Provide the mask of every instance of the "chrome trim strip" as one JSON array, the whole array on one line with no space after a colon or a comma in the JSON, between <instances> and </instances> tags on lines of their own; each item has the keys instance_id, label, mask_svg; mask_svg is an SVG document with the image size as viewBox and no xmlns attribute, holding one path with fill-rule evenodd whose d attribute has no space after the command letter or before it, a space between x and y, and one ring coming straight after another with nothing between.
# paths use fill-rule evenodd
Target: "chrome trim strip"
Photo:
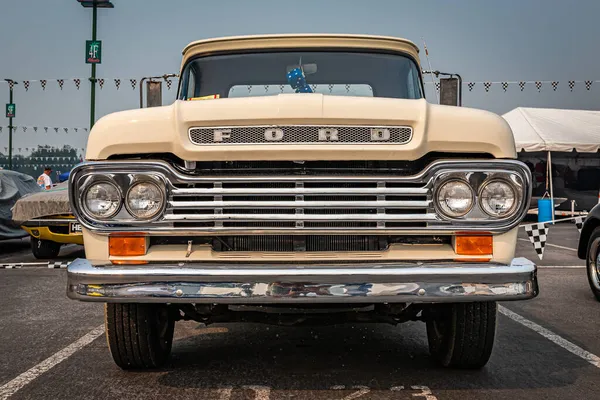
<instances>
[{"instance_id":1,"label":"chrome trim strip","mask_svg":"<svg viewBox=\"0 0 600 400\"><path fill-rule=\"evenodd\" d=\"M219 264L213 265L180 263L137 266L115 266L111 265L93 266L88 260L78 259L69 265L67 296L72 299L101 302L174 303L233 303L237 304L260 303L332 303L339 302L370 303L397 302L426 303L523 300L535 297L538 293L538 287L535 264L525 258L516 258L508 265L494 263L466 264L438 262L427 263L402 261L384 264L282 265Z\"/></svg>"}]
</instances>

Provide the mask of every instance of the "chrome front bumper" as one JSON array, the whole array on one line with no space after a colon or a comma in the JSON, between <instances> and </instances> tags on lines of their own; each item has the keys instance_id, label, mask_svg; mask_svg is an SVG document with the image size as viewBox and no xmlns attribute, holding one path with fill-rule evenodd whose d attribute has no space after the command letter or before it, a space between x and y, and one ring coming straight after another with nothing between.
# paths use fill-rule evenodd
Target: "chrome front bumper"
<instances>
[{"instance_id":1,"label":"chrome front bumper","mask_svg":"<svg viewBox=\"0 0 600 400\"><path fill-rule=\"evenodd\" d=\"M267 303L426 303L518 300L533 298L538 294L538 288L535 264L524 258L516 258L508 265L495 263L403 262L380 264L286 265L224 264L213 265L186 263L121 266L109 265L95 266L85 259L75 260L68 268L68 282L67 295L72 299L101 302L168 303L222 303L234 304Z\"/></svg>"}]
</instances>

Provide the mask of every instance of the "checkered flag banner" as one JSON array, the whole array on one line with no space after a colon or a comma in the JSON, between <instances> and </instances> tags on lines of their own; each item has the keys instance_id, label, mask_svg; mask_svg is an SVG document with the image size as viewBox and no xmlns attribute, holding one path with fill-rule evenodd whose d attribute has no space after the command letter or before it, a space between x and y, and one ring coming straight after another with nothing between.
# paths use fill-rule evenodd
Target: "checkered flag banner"
<instances>
[{"instance_id":1,"label":"checkered flag banner","mask_svg":"<svg viewBox=\"0 0 600 400\"><path fill-rule=\"evenodd\" d=\"M501 83L502 87L502 90L503 88L504 92L507 92L507 87L508 89L509 83L507 82L503 82Z\"/></svg>"},{"instance_id":2,"label":"checkered flag banner","mask_svg":"<svg viewBox=\"0 0 600 400\"><path fill-rule=\"evenodd\" d=\"M586 90L590 91L593 83L593 81L587 80L586 80L585 82Z\"/></svg>"},{"instance_id":3,"label":"checkered flag banner","mask_svg":"<svg viewBox=\"0 0 600 400\"><path fill-rule=\"evenodd\" d=\"M9 86L9 88L12 89L14 88L15 82L11 80L9 82L8 80Z\"/></svg>"},{"instance_id":4,"label":"checkered flag banner","mask_svg":"<svg viewBox=\"0 0 600 400\"><path fill-rule=\"evenodd\" d=\"M57 82L61 90L63 90L64 83L64 79L57 79Z\"/></svg>"},{"instance_id":5,"label":"checkered flag banner","mask_svg":"<svg viewBox=\"0 0 600 400\"><path fill-rule=\"evenodd\" d=\"M541 92L541 90L543 83L540 81L536 81L535 83L536 89L537 87L538 92Z\"/></svg>"},{"instance_id":6,"label":"checkered flag banner","mask_svg":"<svg viewBox=\"0 0 600 400\"><path fill-rule=\"evenodd\" d=\"M492 82L485 82L483 83L485 91L488 92L489 92L492 85Z\"/></svg>"},{"instance_id":7,"label":"checkered flag banner","mask_svg":"<svg viewBox=\"0 0 600 400\"><path fill-rule=\"evenodd\" d=\"M34 132L37 132L38 128L39 127L35 126L33 128Z\"/></svg>"},{"instance_id":8,"label":"checkered flag banner","mask_svg":"<svg viewBox=\"0 0 600 400\"><path fill-rule=\"evenodd\" d=\"M121 79L114 79L114 81L117 91L120 87L121 81Z\"/></svg>"},{"instance_id":9,"label":"checkered flag banner","mask_svg":"<svg viewBox=\"0 0 600 400\"><path fill-rule=\"evenodd\" d=\"M572 81L572 80L568 82L568 85L571 92L572 92L575 86L575 81Z\"/></svg>"},{"instance_id":10,"label":"checkered flag banner","mask_svg":"<svg viewBox=\"0 0 600 400\"><path fill-rule=\"evenodd\" d=\"M520 81L519 84L520 90L523 91L524 91L525 85L526 87L526 82L522 81Z\"/></svg>"},{"instance_id":11,"label":"checkered flag banner","mask_svg":"<svg viewBox=\"0 0 600 400\"><path fill-rule=\"evenodd\" d=\"M55 130L55 133L58 133L59 128L57 127L52 128Z\"/></svg>"},{"instance_id":12,"label":"checkered flag banner","mask_svg":"<svg viewBox=\"0 0 600 400\"><path fill-rule=\"evenodd\" d=\"M551 84L553 88L553 91L556 91L558 87L559 83L558 81L552 81Z\"/></svg>"},{"instance_id":13,"label":"checkered flag banner","mask_svg":"<svg viewBox=\"0 0 600 400\"><path fill-rule=\"evenodd\" d=\"M574 221L577 229L578 229L579 233L581 233L583 225L584 219L586 219L582 216L577 216L579 217L575 217Z\"/></svg>"},{"instance_id":14,"label":"checkered flag banner","mask_svg":"<svg viewBox=\"0 0 600 400\"><path fill-rule=\"evenodd\" d=\"M468 82L468 85L467 83L469 91L472 91L474 87L477 84L474 82Z\"/></svg>"},{"instance_id":15,"label":"checkered flag banner","mask_svg":"<svg viewBox=\"0 0 600 400\"><path fill-rule=\"evenodd\" d=\"M23 126L22 129L24 133L27 131L27 127L25 126Z\"/></svg>"},{"instance_id":16,"label":"checkered flag banner","mask_svg":"<svg viewBox=\"0 0 600 400\"><path fill-rule=\"evenodd\" d=\"M81 79L77 78L73 79L75 85L78 91L80 89Z\"/></svg>"},{"instance_id":17,"label":"checkered flag banner","mask_svg":"<svg viewBox=\"0 0 600 400\"><path fill-rule=\"evenodd\" d=\"M436 92L438 92L439 94L440 88L440 84L439 82L435 82L435 88Z\"/></svg>"},{"instance_id":18,"label":"checkered flag banner","mask_svg":"<svg viewBox=\"0 0 600 400\"><path fill-rule=\"evenodd\" d=\"M99 85L100 89L102 89L105 81L105 80L101 78L97 80Z\"/></svg>"},{"instance_id":19,"label":"checkered flag banner","mask_svg":"<svg viewBox=\"0 0 600 400\"><path fill-rule=\"evenodd\" d=\"M166 79L165 78L165 82L168 90L171 90L172 82L172 80Z\"/></svg>"},{"instance_id":20,"label":"checkered flag banner","mask_svg":"<svg viewBox=\"0 0 600 400\"><path fill-rule=\"evenodd\" d=\"M137 80L135 79L129 79L131 85L133 90L135 90L137 84Z\"/></svg>"},{"instance_id":21,"label":"checkered flag banner","mask_svg":"<svg viewBox=\"0 0 600 400\"><path fill-rule=\"evenodd\" d=\"M63 128L65 133L68 133L68 128Z\"/></svg>"},{"instance_id":22,"label":"checkered flag banner","mask_svg":"<svg viewBox=\"0 0 600 400\"><path fill-rule=\"evenodd\" d=\"M547 239L548 229L544 223L535 223L537 224L525 225L524 228L540 260L542 260L545 246Z\"/></svg>"},{"instance_id":23,"label":"checkered flag banner","mask_svg":"<svg viewBox=\"0 0 600 400\"><path fill-rule=\"evenodd\" d=\"M23 85L26 91L28 91L28 90L30 86L30 81L26 80L24 82L23 80Z\"/></svg>"},{"instance_id":24,"label":"checkered flag banner","mask_svg":"<svg viewBox=\"0 0 600 400\"><path fill-rule=\"evenodd\" d=\"M43 90L45 90L47 84L47 80L40 80L40 83Z\"/></svg>"},{"instance_id":25,"label":"checkered flag banner","mask_svg":"<svg viewBox=\"0 0 600 400\"><path fill-rule=\"evenodd\" d=\"M48 127L44 127L45 133L49 132L48 131Z\"/></svg>"}]
</instances>

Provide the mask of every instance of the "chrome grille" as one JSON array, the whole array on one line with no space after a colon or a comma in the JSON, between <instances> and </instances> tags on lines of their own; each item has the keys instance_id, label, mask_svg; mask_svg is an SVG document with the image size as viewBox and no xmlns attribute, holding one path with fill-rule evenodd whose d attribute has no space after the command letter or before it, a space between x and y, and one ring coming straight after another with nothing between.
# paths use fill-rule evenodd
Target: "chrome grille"
<instances>
[{"instance_id":1,"label":"chrome grille","mask_svg":"<svg viewBox=\"0 0 600 400\"><path fill-rule=\"evenodd\" d=\"M320 126L304 125L290 126L284 125L282 126L258 126L236 127L195 127L189 129L189 136L192 143L202 145L247 144L267 144L271 143L304 144L343 143L350 144L382 144L386 143L405 144L412 139L412 128L405 126Z\"/></svg>"},{"instance_id":2,"label":"chrome grille","mask_svg":"<svg viewBox=\"0 0 600 400\"><path fill-rule=\"evenodd\" d=\"M365 230L383 230L392 228L424 228L429 221L439 221L432 205L430 181L418 182L394 181L398 178L314 177L284 176L265 178L247 176L239 178L203 178L203 183L172 182L168 203L163 222L173 223L174 227L213 231L262 229L285 230L321 230L326 231L340 229Z\"/></svg>"}]
</instances>

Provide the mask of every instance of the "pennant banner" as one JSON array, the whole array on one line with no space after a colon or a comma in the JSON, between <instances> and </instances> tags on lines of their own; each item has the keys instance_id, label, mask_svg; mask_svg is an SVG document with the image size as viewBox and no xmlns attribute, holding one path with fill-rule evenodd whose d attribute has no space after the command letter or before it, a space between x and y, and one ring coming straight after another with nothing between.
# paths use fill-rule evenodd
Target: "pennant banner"
<instances>
[{"instance_id":1,"label":"pennant banner","mask_svg":"<svg viewBox=\"0 0 600 400\"><path fill-rule=\"evenodd\" d=\"M552 221L523 225L521 226L524 228L533 247L540 260L543 260L544 251L548 236L549 230L549 225L554 223L568 221L572 220L575 224L577 231L581 233L584 222L586 218L585 214L573 217L560 219Z\"/></svg>"},{"instance_id":2,"label":"pennant banner","mask_svg":"<svg viewBox=\"0 0 600 400\"><path fill-rule=\"evenodd\" d=\"M577 216L579 217L575 217L574 220L577 229L581 234L583 224L585 217L581 216Z\"/></svg>"},{"instance_id":3,"label":"pennant banner","mask_svg":"<svg viewBox=\"0 0 600 400\"><path fill-rule=\"evenodd\" d=\"M545 246L547 239L548 228L546 227L544 223L535 223L537 224L525 225L524 228L540 260L542 260Z\"/></svg>"}]
</instances>

